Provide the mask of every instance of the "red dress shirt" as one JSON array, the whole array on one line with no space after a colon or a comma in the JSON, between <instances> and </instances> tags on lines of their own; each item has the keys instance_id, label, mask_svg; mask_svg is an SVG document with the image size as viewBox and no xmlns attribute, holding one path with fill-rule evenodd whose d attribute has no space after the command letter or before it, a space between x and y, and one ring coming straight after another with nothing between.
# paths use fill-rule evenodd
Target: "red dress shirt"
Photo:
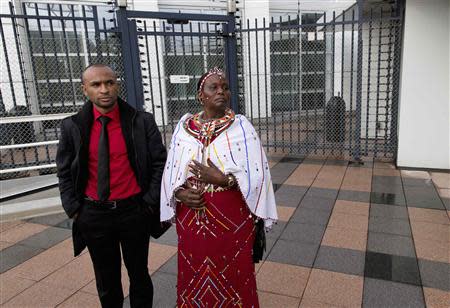
<instances>
[{"instance_id":1,"label":"red dress shirt","mask_svg":"<svg viewBox=\"0 0 450 308\"><path fill-rule=\"evenodd\" d=\"M134 173L128 159L126 144L122 132L120 120L120 116L118 104L114 109L106 114L102 114L93 106L94 119L91 131L89 148L88 173L88 180L85 192L85 195L95 200L99 200L97 193L97 180L98 158L98 145L101 132L101 124L98 118L103 115L112 119L107 125L110 157L110 192L109 200L116 200L125 199L140 192L141 190L138 184Z\"/></svg>"}]
</instances>

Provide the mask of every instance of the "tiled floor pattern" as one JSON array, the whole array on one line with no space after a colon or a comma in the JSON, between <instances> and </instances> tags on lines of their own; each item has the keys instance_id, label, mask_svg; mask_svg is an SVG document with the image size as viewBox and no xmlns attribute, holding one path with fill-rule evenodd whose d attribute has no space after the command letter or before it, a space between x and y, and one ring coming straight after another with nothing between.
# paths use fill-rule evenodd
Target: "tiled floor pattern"
<instances>
[{"instance_id":1,"label":"tiled floor pattern","mask_svg":"<svg viewBox=\"0 0 450 308\"><path fill-rule=\"evenodd\" d=\"M273 155L270 162L280 221L267 236L267 250L264 261L255 266L261 307L447 307L450 300L450 221L450 173L398 170L390 163L366 161L364 165L354 165L342 160L324 160L313 157L299 158ZM72 257L71 224L62 214L0 224L0 305L7 307L99 307L91 262L86 252L76 258ZM171 228L163 237L151 243L149 265L155 288L154 307L174 307L176 298L177 244L175 228ZM128 282L125 269L123 275L124 294L128 294ZM127 298L124 306L130 306Z\"/></svg>"}]
</instances>

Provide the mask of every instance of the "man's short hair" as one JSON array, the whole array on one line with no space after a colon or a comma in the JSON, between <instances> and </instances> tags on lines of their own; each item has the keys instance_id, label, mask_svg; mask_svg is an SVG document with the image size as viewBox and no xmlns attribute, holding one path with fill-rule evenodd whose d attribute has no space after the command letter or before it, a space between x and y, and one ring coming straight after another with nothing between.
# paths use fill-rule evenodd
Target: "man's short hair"
<instances>
[{"instance_id":1,"label":"man's short hair","mask_svg":"<svg viewBox=\"0 0 450 308\"><path fill-rule=\"evenodd\" d=\"M84 75L87 70L91 68L109 68L115 75L117 79L117 74L114 69L109 66L109 65L101 63L94 63L89 65L88 65L83 71L81 75L81 82L83 85L84 81Z\"/></svg>"}]
</instances>

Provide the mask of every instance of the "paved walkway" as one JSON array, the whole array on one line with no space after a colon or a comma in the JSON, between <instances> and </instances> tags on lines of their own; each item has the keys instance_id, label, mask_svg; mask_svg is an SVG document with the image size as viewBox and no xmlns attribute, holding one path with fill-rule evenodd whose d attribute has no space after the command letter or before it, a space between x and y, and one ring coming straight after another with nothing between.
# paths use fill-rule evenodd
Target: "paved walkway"
<instances>
[{"instance_id":1,"label":"paved walkway","mask_svg":"<svg viewBox=\"0 0 450 308\"><path fill-rule=\"evenodd\" d=\"M267 236L268 247L264 261L255 266L261 307L446 307L450 301L450 273L449 256L450 234L450 173L395 170L392 164L367 161L363 166L348 165L347 161L276 156L271 158L271 169L277 200L280 221ZM6 307L99 307L91 262L86 252L76 258L72 257L71 223L63 213L25 220L3 223L0 230L0 303ZM151 243L149 265L155 287L154 307L174 307L176 298L176 236L174 227L161 238ZM128 294L127 271L123 271L124 294Z\"/></svg>"}]
</instances>

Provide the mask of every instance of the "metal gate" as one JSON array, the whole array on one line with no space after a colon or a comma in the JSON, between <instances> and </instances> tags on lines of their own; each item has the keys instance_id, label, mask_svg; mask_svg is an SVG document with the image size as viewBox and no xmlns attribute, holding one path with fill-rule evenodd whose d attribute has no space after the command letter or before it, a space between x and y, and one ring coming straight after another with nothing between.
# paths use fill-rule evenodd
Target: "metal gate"
<instances>
[{"instance_id":1,"label":"metal gate","mask_svg":"<svg viewBox=\"0 0 450 308\"><path fill-rule=\"evenodd\" d=\"M100 62L111 65L118 73L123 95L130 104L153 113L166 143L170 140L174 125L184 113L200 111L196 98L196 82L206 70L215 66L225 68L230 84L233 109L247 116L254 124L268 152L277 151L304 156L312 154L338 156L356 159L365 156L395 159L397 147L397 125L402 29L402 12L385 10L358 11L356 6L341 13L323 14L304 13L295 17L266 20L245 20L236 25L235 16L130 11L110 5L25 3L20 7L10 6L10 13L0 14L0 58L2 69L0 95L1 179L54 172L56 147L58 142L60 120L78 110L85 100L80 87L80 73L89 64Z\"/></svg>"},{"instance_id":2,"label":"metal gate","mask_svg":"<svg viewBox=\"0 0 450 308\"><path fill-rule=\"evenodd\" d=\"M308 14L304 14L291 18L264 20L246 20L239 32L241 51L239 77L245 81L239 89L245 106L245 113L254 124L268 151L280 151L305 156L310 154L321 155L342 156L357 160L362 156L395 158L397 147L397 127L402 21L401 15L397 12L381 8L358 12L358 7L354 7L339 14Z\"/></svg>"},{"instance_id":3,"label":"metal gate","mask_svg":"<svg viewBox=\"0 0 450 308\"><path fill-rule=\"evenodd\" d=\"M181 116L188 112L193 113L199 111L201 107L196 98L197 93L196 84L201 75L210 68L217 66L225 69L229 78L230 88L233 94L231 104L236 109L238 89L236 77L237 73L236 59L235 20L234 16L220 15L186 14L179 14L156 12L132 11L120 9L117 13L122 42L122 51L124 64L127 69L125 73L125 79L128 90L128 102L138 108L142 108L154 114L157 123L161 128L163 139L166 143L170 141L172 131Z\"/></svg>"}]
</instances>

